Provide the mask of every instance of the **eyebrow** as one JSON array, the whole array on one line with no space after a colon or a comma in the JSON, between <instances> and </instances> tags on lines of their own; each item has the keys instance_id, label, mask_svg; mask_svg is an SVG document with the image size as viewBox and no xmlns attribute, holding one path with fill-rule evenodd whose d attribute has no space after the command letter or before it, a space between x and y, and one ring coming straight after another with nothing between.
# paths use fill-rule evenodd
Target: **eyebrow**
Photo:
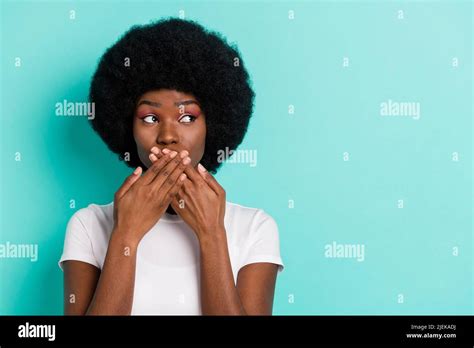
<instances>
[{"instance_id":1,"label":"eyebrow","mask_svg":"<svg viewBox=\"0 0 474 348\"><path fill-rule=\"evenodd\" d=\"M179 101L174 103L175 107L176 106L184 105L195 104L199 106L201 105L195 100L187 100L183 101ZM160 107L163 105L160 103L147 100L143 100L138 103L138 106L144 104L156 107Z\"/></svg>"}]
</instances>

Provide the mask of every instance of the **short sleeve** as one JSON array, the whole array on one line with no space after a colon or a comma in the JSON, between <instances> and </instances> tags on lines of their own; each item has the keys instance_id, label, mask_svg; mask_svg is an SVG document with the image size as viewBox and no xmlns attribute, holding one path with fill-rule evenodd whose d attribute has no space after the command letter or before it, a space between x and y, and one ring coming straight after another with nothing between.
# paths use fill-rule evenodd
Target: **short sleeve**
<instances>
[{"instance_id":1,"label":"short sleeve","mask_svg":"<svg viewBox=\"0 0 474 348\"><path fill-rule=\"evenodd\" d=\"M84 213L84 209L81 209L72 216L67 224L63 252L58 264L63 271L63 261L72 260L82 261L93 265L100 269L99 263L93 253L92 242L85 226L81 212Z\"/></svg>"},{"instance_id":2,"label":"short sleeve","mask_svg":"<svg viewBox=\"0 0 474 348\"><path fill-rule=\"evenodd\" d=\"M281 272L285 268L280 254L279 232L277 224L273 218L262 210L257 213L257 220L249 234L249 240L247 244L247 248L241 267L243 267L248 264L262 262L266 262L273 263L278 265L278 272Z\"/></svg>"}]
</instances>

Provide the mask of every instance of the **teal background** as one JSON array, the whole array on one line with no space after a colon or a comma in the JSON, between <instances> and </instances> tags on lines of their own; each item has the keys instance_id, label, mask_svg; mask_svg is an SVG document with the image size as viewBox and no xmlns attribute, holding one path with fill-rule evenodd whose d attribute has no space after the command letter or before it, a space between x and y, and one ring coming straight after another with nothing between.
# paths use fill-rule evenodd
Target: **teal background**
<instances>
[{"instance_id":1,"label":"teal background","mask_svg":"<svg viewBox=\"0 0 474 348\"><path fill-rule=\"evenodd\" d=\"M198 21L209 29L219 31L238 45L252 78L257 97L250 129L240 148L258 150L258 166L226 163L216 176L231 202L263 209L273 216L279 225L282 258L287 268L278 276L273 314L473 314L472 159L472 80L473 6L471 1L408 2L346 1L324 2L294 1L177 1L92 1L1 1L1 200L0 243L38 243L39 260L0 258L0 314L63 314L63 275L57 264L62 251L66 223L75 211L92 203L107 204L130 169L117 160L90 128L85 117L55 117L55 103L64 101L86 101L89 82L100 56L127 28L166 16L176 16L184 9L186 18ZM420 102L421 119L379 116L380 103L388 100ZM333 242L365 244L365 261L324 258L324 246ZM76 10L76 20L69 20L69 10ZM459 152L459 162L452 161L452 152ZM15 67L15 57L21 57L22 67ZM459 67L451 66L453 56L459 59ZM343 67L343 57L349 57L349 67ZM289 9L295 12L294 20L288 20ZM404 209L397 208L399 198L404 200ZM404 11L404 19L397 19L399 9ZM21 152L21 161L15 161L15 152ZM343 152L349 152L349 161L344 161ZM288 112L289 105L294 105L294 115ZM398 303L398 294L403 294L404 302ZM460 251L458 256L452 255L455 247ZM289 200L294 200L294 208L289 208ZM76 208L69 208L73 198Z\"/></svg>"}]
</instances>

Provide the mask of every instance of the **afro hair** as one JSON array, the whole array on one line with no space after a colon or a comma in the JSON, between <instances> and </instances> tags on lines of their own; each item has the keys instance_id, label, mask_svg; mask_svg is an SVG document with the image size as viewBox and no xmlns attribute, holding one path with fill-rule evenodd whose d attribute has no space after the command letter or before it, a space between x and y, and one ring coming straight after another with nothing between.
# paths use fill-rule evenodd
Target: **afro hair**
<instances>
[{"instance_id":1,"label":"afro hair","mask_svg":"<svg viewBox=\"0 0 474 348\"><path fill-rule=\"evenodd\" d=\"M209 31L196 22L174 18L167 18L145 25L137 25L130 28L116 43L106 50L99 63L91 83L89 94L89 101L95 103L95 118L90 121L93 128L100 136L111 151L117 154L130 167L144 166L138 156L136 144L133 135L133 117L138 98L146 92L164 88L192 94L197 98L206 117L206 138L204 155L200 162L212 173L216 173L221 164L218 160L218 151L227 149L234 150L239 146L245 136L253 109L254 94L248 73L244 67L238 48L229 44L221 34Z\"/></svg>"}]
</instances>

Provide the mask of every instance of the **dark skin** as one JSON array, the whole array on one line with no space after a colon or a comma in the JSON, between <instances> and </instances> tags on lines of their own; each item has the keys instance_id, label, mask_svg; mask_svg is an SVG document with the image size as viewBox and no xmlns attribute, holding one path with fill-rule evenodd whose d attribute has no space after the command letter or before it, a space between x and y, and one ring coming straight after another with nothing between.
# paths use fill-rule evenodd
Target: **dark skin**
<instances>
[{"instance_id":1,"label":"dark skin","mask_svg":"<svg viewBox=\"0 0 474 348\"><path fill-rule=\"evenodd\" d=\"M194 95L162 89L145 93L139 98L134 118L134 136L141 162L148 167L143 176L141 167L127 178L114 196L114 225L102 271L94 266L85 262L70 260L64 262L64 305L66 315L102 314L129 315L132 308L137 247L141 239L164 213L178 214L191 228L198 237L200 248L201 290L201 305L203 315L271 315L278 265L270 263L255 263L247 265L239 270L236 286L234 283L228 250L224 221L226 196L224 190L210 173L198 165L204 153L206 132L205 116Z\"/></svg>"}]
</instances>

